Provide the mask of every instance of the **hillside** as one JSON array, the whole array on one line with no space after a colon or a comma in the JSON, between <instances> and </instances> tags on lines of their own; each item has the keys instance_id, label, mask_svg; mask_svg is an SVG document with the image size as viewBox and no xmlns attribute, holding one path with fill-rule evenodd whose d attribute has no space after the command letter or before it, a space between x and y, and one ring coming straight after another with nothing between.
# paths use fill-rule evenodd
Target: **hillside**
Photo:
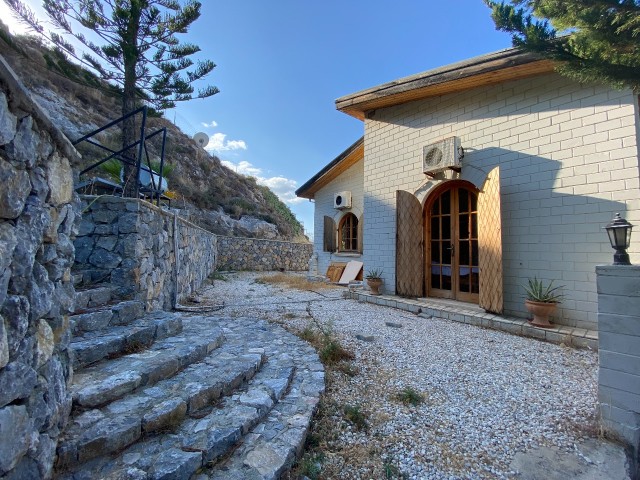
<instances>
[{"instance_id":1,"label":"hillside","mask_svg":"<svg viewBox=\"0 0 640 480\"><path fill-rule=\"evenodd\" d=\"M220 159L202 149L176 126L163 117L153 117L148 122L152 129L167 127L167 144L165 152L169 188L174 198L172 206L181 209L181 215L217 234L301 241L309 241L304 237L302 227L288 207L268 188L257 184L255 179L238 174L221 164ZM59 54L45 47L38 38L27 36L12 36L0 21L0 50L5 59L17 73L36 99L68 137L73 140L119 117L120 105L117 90L92 74L68 62ZM98 159L90 149L81 145L77 148L83 156L82 164L72 165L77 173ZM101 136L100 142L115 147L119 145L119 133L111 129L109 133ZM86 175L109 178L109 169L95 169ZM150 148L152 157L159 151L159 144Z\"/></svg>"}]
</instances>

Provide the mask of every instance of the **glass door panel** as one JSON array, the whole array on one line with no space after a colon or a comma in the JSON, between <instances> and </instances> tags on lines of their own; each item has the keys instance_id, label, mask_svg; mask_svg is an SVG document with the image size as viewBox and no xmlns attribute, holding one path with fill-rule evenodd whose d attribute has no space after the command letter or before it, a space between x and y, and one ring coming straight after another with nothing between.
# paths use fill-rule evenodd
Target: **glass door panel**
<instances>
[{"instance_id":1,"label":"glass door panel","mask_svg":"<svg viewBox=\"0 0 640 480\"><path fill-rule=\"evenodd\" d=\"M427 256L427 291L429 296L458 299L477 303L479 290L477 193L464 187L454 187L440 194L433 202L426 212L429 217L425 223L429 240L426 245L430 251Z\"/></svg>"}]
</instances>

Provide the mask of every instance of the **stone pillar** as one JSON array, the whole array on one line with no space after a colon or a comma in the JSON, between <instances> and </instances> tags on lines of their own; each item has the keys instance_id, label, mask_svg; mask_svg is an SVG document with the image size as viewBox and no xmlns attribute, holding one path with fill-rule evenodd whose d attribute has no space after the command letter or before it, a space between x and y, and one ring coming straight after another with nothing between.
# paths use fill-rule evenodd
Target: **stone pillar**
<instances>
[{"instance_id":1,"label":"stone pillar","mask_svg":"<svg viewBox=\"0 0 640 480\"><path fill-rule=\"evenodd\" d=\"M640 478L640 327L640 266L611 266L596 266L598 299L599 348L599 377L598 394L602 426L607 434L622 441L628 445L633 453L632 469L635 473L635 478Z\"/></svg>"}]
</instances>

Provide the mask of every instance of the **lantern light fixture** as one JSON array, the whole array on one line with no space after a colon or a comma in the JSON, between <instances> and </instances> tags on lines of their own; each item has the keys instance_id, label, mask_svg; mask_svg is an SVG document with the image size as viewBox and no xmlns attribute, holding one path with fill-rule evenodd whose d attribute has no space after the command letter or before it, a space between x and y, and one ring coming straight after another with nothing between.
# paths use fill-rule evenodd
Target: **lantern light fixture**
<instances>
[{"instance_id":1,"label":"lantern light fixture","mask_svg":"<svg viewBox=\"0 0 640 480\"><path fill-rule=\"evenodd\" d=\"M607 232L611 245L616 251L614 255L614 265L631 265L629 256L626 250L630 245L631 232L633 227L628 221L621 217L619 213L616 213L612 221L606 226L604 228Z\"/></svg>"}]
</instances>

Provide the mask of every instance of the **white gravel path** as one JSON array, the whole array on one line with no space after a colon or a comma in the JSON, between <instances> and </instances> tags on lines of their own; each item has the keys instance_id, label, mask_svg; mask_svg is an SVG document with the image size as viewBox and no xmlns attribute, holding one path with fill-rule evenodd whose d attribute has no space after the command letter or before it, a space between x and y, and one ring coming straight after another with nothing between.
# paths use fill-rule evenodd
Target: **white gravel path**
<instances>
[{"instance_id":1,"label":"white gravel path","mask_svg":"<svg viewBox=\"0 0 640 480\"><path fill-rule=\"evenodd\" d=\"M359 373L353 377L337 372L330 376L324 404L340 407L346 405L358 406L366 416L369 428L359 431L335 412L335 437L329 440L329 449L322 463L322 478L403 478L419 479L516 478L509 466L515 454L539 446L550 446L569 451L584 437L596 433L597 353L569 348L522 337L440 319L428 319L390 308L342 299L342 288L302 291L254 281L261 274L241 272L228 275L229 281L218 281L202 290L202 297L208 302L225 304L219 315L261 317L302 329L310 323L307 307L323 325L329 325L342 344L357 356L352 363ZM423 394L426 400L418 406L405 406L394 395L407 386ZM374 337L372 343L356 339L357 334ZM387 326L387 322L400 323L400 327Z\"/></svg>"}]
</instances>

